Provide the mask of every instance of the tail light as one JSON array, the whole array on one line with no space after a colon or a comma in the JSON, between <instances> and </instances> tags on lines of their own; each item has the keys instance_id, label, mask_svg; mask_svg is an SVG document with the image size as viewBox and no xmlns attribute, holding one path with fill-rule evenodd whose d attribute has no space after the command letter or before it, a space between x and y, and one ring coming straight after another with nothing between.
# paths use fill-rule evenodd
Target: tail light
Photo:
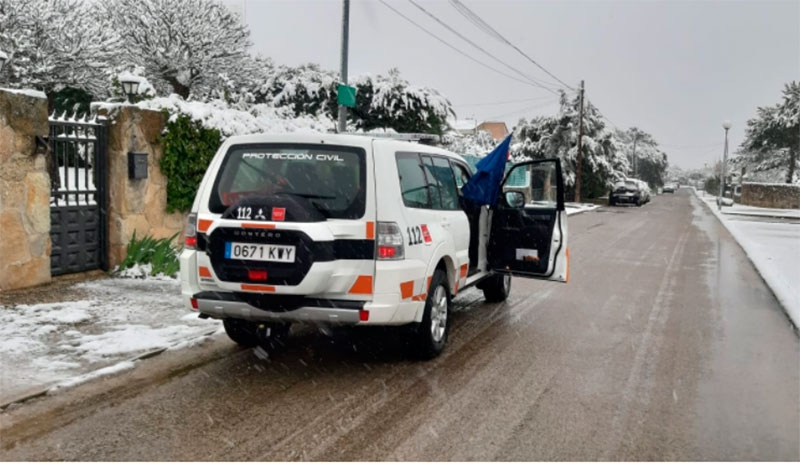
<instances>
[{"instance_id":1,"label":"tail light","mask_svg":"<svg viewBox=\"0 0 800 463\"><path fill-rule=\"evenodd\" d=\"M184 232L185 238L184 247L190 249L195 249L197 244L197 213L190 213L187 218L186 224Z\"/></svg>"},{"instance_id":2,"label":"tail light","mask_svg":"<svg viewBox=\"0 0 800 463\"><path fill-rule=\"evenodd\" d=\"M378 259L383 260L397 260L404 259L404 238L400 228L395 222L377 222L377 243Z\"/></svg>"}]
</instances>

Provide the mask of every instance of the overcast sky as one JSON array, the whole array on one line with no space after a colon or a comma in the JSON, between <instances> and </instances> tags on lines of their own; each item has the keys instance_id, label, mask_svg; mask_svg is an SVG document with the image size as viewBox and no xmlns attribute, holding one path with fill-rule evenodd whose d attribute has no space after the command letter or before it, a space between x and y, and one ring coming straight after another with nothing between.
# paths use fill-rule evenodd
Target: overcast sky
<instances>
[{"instance_id":1,"label":"overcast sky","mask_svg":"<svg viewBox=\"0 0 800 463\"><path fill-rule=\"evenodd\" d=\"M583 78L587 97L619 128L636 126L653 134L669 156L670 163L686 168L696 168L722 157L724 133L720 123L727 118L734 124L730 132L731 153L742 140L747 119L754 117L757 106L778 103L784 83L800 79L800 1L606 1L460 0L464 4L542 66L575 89ZM376 0L351 1L349 74L382 73L395 66L413 84L433 87L451 100L459 118L505 121L511 129L521 117L554 113L558 107L553 93L496 74L438 42ZM235 9L242 10L252 33L254 52L273 58L279 64L295 65L312 62L333 70L339 70L342 0L229 0ZM418 4L504 62L527 75L559 86L557 82L512 49L469 23L447 0L415 0ZM450 32L406 0L386 0L393 7L463 52L508 74L514 74Z\"/></svg>"}]
</instances>

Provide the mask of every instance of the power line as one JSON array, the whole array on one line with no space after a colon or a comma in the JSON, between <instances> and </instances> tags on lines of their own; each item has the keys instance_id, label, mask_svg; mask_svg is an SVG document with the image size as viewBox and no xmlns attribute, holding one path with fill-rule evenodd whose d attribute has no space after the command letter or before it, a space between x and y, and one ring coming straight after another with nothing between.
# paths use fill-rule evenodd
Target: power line
<instances>
[{"instance_id":1,"label":"power line","mask_svg":"<svg viewBox=\"0 0 800 463\"><path fill-rule=\"evenodd\" d=\"M494 119L499 119L511 116L518 114L525 113L533 110L543 108L555 104L559 102L558 100L552 100L539 105L530 106L520 110L515 110L514 112L506 113L501 115L488 117L487 120Z\"/></svg>"},{"instance_id":2,"label":"power line","mask_svg":"<svg viewBox=\"0 0 800 463\"><path fill-rule=\"evenodd\" d=\"M521 99L511 100L495 102L475 103L459 104L454 104L454 106L461 107L484 106L494 106L508 104L526 102L534 101L538 101L546 99L552 99L552 97L548 95L548 96L539 97L535 98Z\"/></svg>"},{"instance_id":3,"label":"power line","mask_svg":"<svg viewBox=\"0 0 800 463\"><path fill-rule=\"evenodd\" d=\"M487 51L483 48L462 34L417 3L413 0L407 0L413 5L434 20L451 32L474 47L479 50L487 56L497 62L526 79L555 94L553 90L545 86L545 83L541 82L506 63Z\"/></svg>"},{"instance_id":4,"label":"power line","mask_svg":"<svg viewBox=\"0 0 800 463\"><path fill-rule=\"evenodd\" d=\"M474 24L478 23L483 26L478 26L485 32L515 49L519 53L543 71L566 87L572 90L576 90L564 82L541 65L498 32L490 25L458 0L450 0L451 5L464 16Z\"/></svg>"},{"instance_id":5,"label":"power line","mask_svg":"<svg viewBox=\"0 0 800 463\"><path fill-rule=\"evenodd\" d=\"M713 143L715 144L699 145L676 145L664 144L660 144L660 146L676 149L700 149L705 148L718 147L724 145L724 143Z\"/></svg>"},{"instance_id":6,"label":"power line","mask_svg":"<svg viewBox=\"0 0 800 463\"><path fill-rule=\"evenodd\" d=\"M494 72L521 83L535 87L540 88L540 87L528 81L517 78L496 69L480 61L455 47L443 39L442 39L426 29L391 6L384 0L378 0L384 5L396 14L400 16L427 34L431 36L446 46L467 58L484 67ZM552 92L553 90L545 89L548 90Z\"/></svg>"}]
</instances>

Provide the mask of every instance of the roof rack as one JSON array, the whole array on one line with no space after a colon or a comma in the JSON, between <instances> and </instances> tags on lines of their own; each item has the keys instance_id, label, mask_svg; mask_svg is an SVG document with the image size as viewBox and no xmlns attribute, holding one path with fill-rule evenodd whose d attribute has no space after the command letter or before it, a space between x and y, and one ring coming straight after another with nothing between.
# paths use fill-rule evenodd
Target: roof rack
<instances>
[{"instance_id":1,"label":"roof rack","mask_svg":"<svg viewBox=\"0 0 800 463\"><path fill-rule=\"evenodd\" d=\"M380 133L346 132L346 134L364 136L376 138L385 138L404 141L427 143L440 141L440 135L421 133Z\"/></svg>"}]
</instances>

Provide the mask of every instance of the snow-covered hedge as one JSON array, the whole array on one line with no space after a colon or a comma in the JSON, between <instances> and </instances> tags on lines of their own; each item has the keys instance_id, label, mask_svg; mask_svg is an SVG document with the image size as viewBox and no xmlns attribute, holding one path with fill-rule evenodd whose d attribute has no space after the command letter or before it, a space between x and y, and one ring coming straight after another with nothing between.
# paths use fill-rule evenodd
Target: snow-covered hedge
<instances>
[{"instance_id":1,"label":"snow-covered hedge","mask_svg":"<svg viewBox=\"0 0 800 463\"><path fill-rule=\"evenodd\" d=\"M222 100L215 100L207 102L193 101L185 101L177 95L172 95L168 97L149 99L138 103L139 108L169 112L171 122L182 114L210 129L218 129L223 138L231 136L258 133L286 133L302 131L313 132L326 132L335 128L332 120L324 117L314 116L295 116L292 110L287 107L276 108L265 104L253 105L247 110L234 109Z\"/></svg>"}]
</instances>

